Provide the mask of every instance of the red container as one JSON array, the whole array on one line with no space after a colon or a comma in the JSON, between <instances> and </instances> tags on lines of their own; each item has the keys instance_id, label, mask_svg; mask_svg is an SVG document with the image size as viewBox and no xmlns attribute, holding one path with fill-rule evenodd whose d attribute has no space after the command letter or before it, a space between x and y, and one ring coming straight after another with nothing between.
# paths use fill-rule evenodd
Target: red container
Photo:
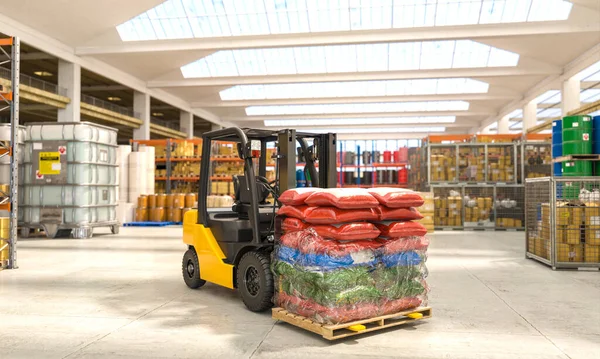
<instances>
[{"instance_id":1,"label":"red container","mask_svg":"<svg viewBox=\"0 0 600 359\"><path fill-rule=\"evenodd\" d=\"M408 172L407 168L400 168L398 174L398 183L401 184L406 184L408 181Z\"/></svg>"},{"instance_id":2,"label":"red container","mask_svg":"<svg viewBox=\"0 0 600 359\"><path fill-rule=\"evenodd\" d=\"M407 147L403 147L396 151L394 153L394 162L397 163L403 163L408 161L408 149Z\"/></svg>"},{"instance_id":3,"label":"red container","mask_svg":"<svg viewBox=\"0 0 600 359\"><path fill-rule=\"evenodd\" d=\"M393 152L393 162L395 163L399 163L400 161L400 151L398 150Z\"/></svg>"},{"instance_id":4,"label":"red container","mask_svg":"<svg viewBox=\"0 0 600 359\"><path fill-rule=\"evenodd\" d=\"M383 162L386 163L391 163L392 161L392 155L391 151L384 151L383 154Z\"/></svg>"}]
</instances>

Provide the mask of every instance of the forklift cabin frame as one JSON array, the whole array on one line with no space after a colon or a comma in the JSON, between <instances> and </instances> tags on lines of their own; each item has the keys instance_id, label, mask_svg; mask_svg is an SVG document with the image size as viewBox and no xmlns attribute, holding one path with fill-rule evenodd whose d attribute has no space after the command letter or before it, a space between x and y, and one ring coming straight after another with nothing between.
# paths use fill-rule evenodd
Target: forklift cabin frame
<instances>
[{"instance_id":1,"label":"forklift cabin frame","mask_svg":"<svg viewBox=\"0 0 600 359\"><path fill-rule=\"evenodd\" d=\"M337 187L336 146L336 134L323 134L299 133L292 129L276 131L231 127L223 129L212 131L203 134L202 152L203 158L201 162L200 174L201 178L198 199L198 223L208 228L210 227L209 215L207 206L208 186L211 161L203 159L209 159L213 141L222 141L235 142L241 145L241 158L244 162L244 172L248 189L250 193L251 205L248 214L252 228L253 236L252 241L246 244L254 246L261 246L265 244L260 231L258 197L252 152L251 141L258 139L261 143L261 152L258 175L264 177L266 176L266 153L267 143L277 141L277 170L276 177L279 181L279 189L281 193L288 189L296 187L296 142L300 143L300 149L306 161L305 169L308 173L313 187L333 188ZM314 144L318 144L317 155L321 171L316 172L314 148ZM313 146L309 147L306 139L315 139Z\"/></svg>"}]
</instances>

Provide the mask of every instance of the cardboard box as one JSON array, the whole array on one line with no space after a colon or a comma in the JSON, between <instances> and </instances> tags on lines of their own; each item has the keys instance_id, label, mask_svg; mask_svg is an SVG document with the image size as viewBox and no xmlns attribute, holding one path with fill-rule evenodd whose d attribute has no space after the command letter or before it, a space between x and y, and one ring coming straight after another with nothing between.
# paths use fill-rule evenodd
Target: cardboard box
<instances>
[{"instance_id":1,"label":"cardboard box","mask_svg":"<svg viewBox=\"0 0 600 359\"><path fill-rule=\"evenodd\" d=\"M583 245L573 245L561 243L556 243L557 257L557 262L583 262Z\"/></svg>"},{"instance_id":2,"label":"cardboard box","mask_svg":"<svg viewBox=\"0 0 600 359\"><path fill-rule=\"evenodd\" d=\"M570 226L566 226L565 231L564 243L572 245L577 245L581 243L581 229L579 225L568 225Z\"/></svg>"},{"instance_id":3,"label":"cardboard box","mask_svg":"<svg viewBox=\"0 0 600 359\"><path fill-rule=\"evenodd\" d=\"M584 248L584 262L589 263L600 263L600 246L597 246L586 244Z\"/></svg>"}]
</instances>

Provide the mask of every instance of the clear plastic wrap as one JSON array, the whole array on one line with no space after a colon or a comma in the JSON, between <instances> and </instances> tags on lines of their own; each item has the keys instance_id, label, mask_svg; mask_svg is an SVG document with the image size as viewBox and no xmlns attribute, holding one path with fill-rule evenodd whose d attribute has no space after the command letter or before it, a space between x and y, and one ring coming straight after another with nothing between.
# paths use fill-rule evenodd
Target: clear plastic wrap
<instances>
[{"instance_id":1,"label":"clear plastic wrap","mask_svg":"<svg viewBox=\"0 0 600 359\"><path fill-rule=\"evenodd\" d=\"M380 202L365 189L355 188L350 189L344 188L334 188L332 189L325 189L313 193L305 199L305 203L310 206L331 206L343 209L355 209L372 208L377 207Z\"/></svg>"},{"instance_id":2,"label":"clear plastic wrap","mask_svg":"<svg viewBox=\"0 0 600 359\"><path fill-rule=\"evenodd\" d=\"M282 223L282 230L285 232L297 231L309 228L312 228L320 236L327 239L333 239L345 241L348 241L364 239L373 239L379 237L380 231L374 224L367 222L348 223L335 225L336 224L324 225L312 225L304 222L296 218L285 218Z\"/></svg>"},{"instance_id":3,"label":"clear plastic wrap","mask_svg":"<svg viewBox=\"0 0 600 359\"><path fill-rule=\"evenodd\" d=\"M278 198L281 203L285 205L292 205L296 206L305 204L305 200L313 193L320 190L319 188L304 187L302 188L296 188L287 190L282 193Z\"/></svg>"},{"instance_id":4,"label":"clear plastic wrap","mask_svg":"<svg viewBox=\"0 0 600 359\"><path fill-rule=\"evenodd\" d=\"M423 218L423 216L417 209L413 207L409 208L390 208L380 205L377 209L379 213L379 220L383 221L394 220L419 220Z\"/></svg>"},{"instance_id":5,"label":"clear plastic wrap","mask_svg":"<svg viewBox=\"0 0 600 359\"><path fill-rule=\"evenodd\" d=\"M407 221L399 221L395 222L387 222L375 224L380 231L382 237L386 237L397 238L404 237L423 236L427 234L427 229L421 224L417 222Z\"/></svg>"},{"instance_id":6,"label":"clear plastic wrap","mask_svg":"<svg viewBox=\"0 0 600 359\"><path fill-rule=\"evenodd\" d=\"M381 187L379 188L371 188L367 190L381 205L391 208L400 208L419 207L424 204L424 200L419 193L411 190L399 188L387 188Z\"/></svg>"},{"instance_id":7,"label":"clear plastic wrap","mask_svg":"<svg viewBox=\"0 0 600 359\"><path fill-rule=\"evenodd\" d=\"M314 320L320 323L335 324L389 314L426 304L428 288L424 280L427 272L425 267L426 250L429 243L424 237L414 237L398 239L386 239L346 241L329 240L319 236L313 228L284 233L273 253L272 268L275 275L276 285L275 304L291 312Z\"/></svg>"}]
</instances>

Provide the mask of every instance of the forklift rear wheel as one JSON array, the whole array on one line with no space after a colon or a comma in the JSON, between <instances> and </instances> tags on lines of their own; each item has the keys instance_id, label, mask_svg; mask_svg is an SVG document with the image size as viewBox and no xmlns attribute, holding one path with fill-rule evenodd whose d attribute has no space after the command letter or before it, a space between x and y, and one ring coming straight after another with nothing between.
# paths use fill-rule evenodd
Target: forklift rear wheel
<instances>
[{"instance_id":1,"label":"forklift rear wheel","mask_svg":"<svg viewBox=\"0 0 600 359\"><path fill-rule=\"evenodd\" d=\"M252 251L245 254L240 261L237 270L237 286L243 301L247 308L254 312L262 312L272 307L272 299L274 292L274 283L273 276L270 270L270 263L269 256L257 251Z\"/></svg>"},{"instance_id":2,"label":"forklift rear wheel","mask_svg":"<svg viewBox=\"0 0 600 359\"><path fill-rule=\"evenodd\" d=\"M182 266L182 272L184 280L186 284L189 288L196 289L202 287L207 281L200 279L199 261L196 252L194 248L189 248L185 253L183 257Z\"/></svg>"}]
</instances>

